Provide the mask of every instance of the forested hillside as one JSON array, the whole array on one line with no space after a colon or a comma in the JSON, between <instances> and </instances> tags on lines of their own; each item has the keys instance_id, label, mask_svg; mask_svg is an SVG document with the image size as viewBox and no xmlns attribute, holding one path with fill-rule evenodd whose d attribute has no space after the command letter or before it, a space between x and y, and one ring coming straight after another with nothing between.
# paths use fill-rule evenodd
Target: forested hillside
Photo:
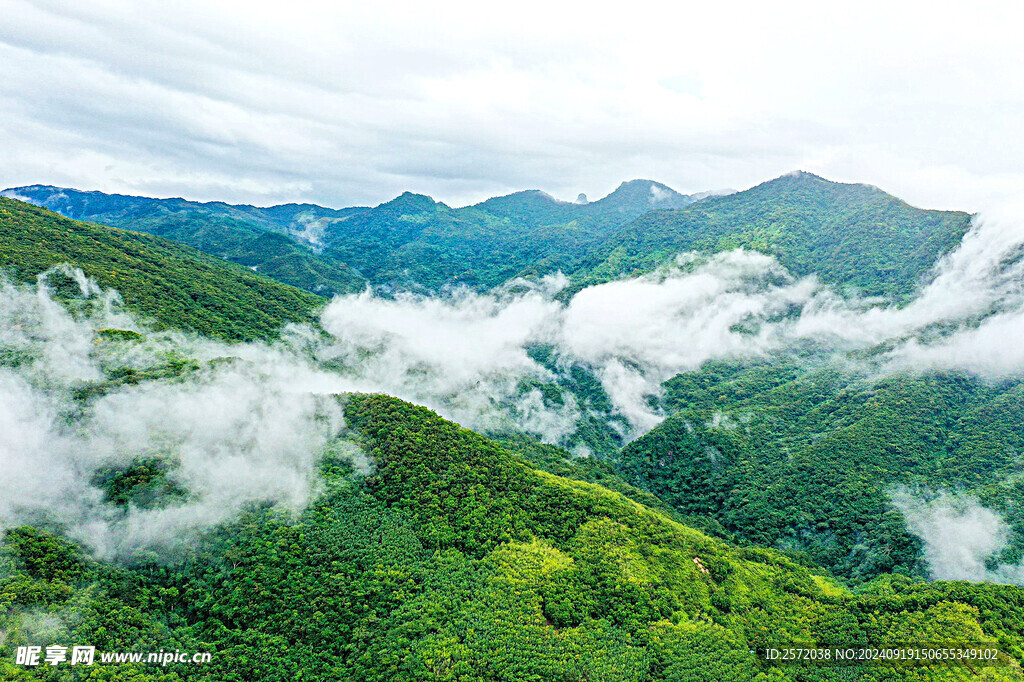
<instances>
[{"instance_id":1,"label":"forested hillside","mask_svg":"<svg viewBox=\"0 0 1024 682\"><path fill-rule=\"evenodd\" d=\"M601 202L569 204L527 191L458 210L411 193L375 208L338 213L296 205L265 209L69 194L67 212L101 207L110 221L152 217L151 230L204 247L217 257L161 237L70 219L20 201L0 198L0 260L6 327L0 337L0 533L0 679L80 679L70 667L14 665L12 646L88 643L103 651L208 651L209 665L97 665L89 679L174 682L189 680L769 680L1024 679L1024 508L1024 384L1012 363L990 370L974 334L1018 322L1020 253L1008 239L989 261L972 262L968 307L936 307L960 269L939 270L942 287L916 288L969 227L968 215L916 210L876 189L797 174L699 204L647 180L627 183ZM994 644L1012 659L998 666L798 665L765 662L759 647L792 644ZM353 274L325 287L374 284L378 291L326 300L266 277L270 241L301 252L313 290L328 267L344 262ZM604 286L584 285L656 270L690 249L712 253L739 247L771 253L789 272L761 255L739 252ZM561 293L508 278L559 271L572 279ZM790 275L816 275L839 291L888 297L884 304L836 294ZM381 391L411 396L491 438ZM107 308L114 289L139 322ZM253 247L256 269L226 262ZM311 334L280 334L292 322L310 324ZM302 215L322 221L299 236ZM486 291L444 292L454 282Z\"/></svg>"},{"instance_id":2,"label":"forested hillside","mask_svg":"<svg viewBox=\"0 0 1024 682\"><path fill-rule=\"evenodd\" d=\"M435 291L446 285L461 284L488 289L528 270L547 272L570 267L574 259L617 227L651 209L685 206L693 200L657 182L631 180L603 199L585 204L562 202L535 190L489 200L471 208L452 209L425 196L407 193L375 208L329 209L312 205L291 204L266 208L115 195L36 185L5 190L6 195L32 202L71 217L156 234L254 268L274 279L324 295L360 290L366 279L383 287Z\"/></svg>"},{"instance_id":3,"label":"forested hillside","mask_svg":"<svg viewBox=\"0 0 1024 682\"><path fill-rule=\"evenodd\" d=\"M587 281L646 271L684 251L718 252L742 247L772 255L791 272L799 276L814 274L838 288L852 287L866 295L887 295L900 300L910 296L940 255L954 249L968 229L970 217L962 212L921 210L869 185L835 183L808 173L796 172L729 196L712 197L684 209L650 212L609 237L598 253L603 260L584 270Z\"/></svg>"},{"instance_id":4,"label":"forested hillside","mask_svg":"<svg viewBox=\"0 0 1024 682\"><path fill-rule=\"evenodd\" d=\"M341 220L364 209L359 208L336 210L311 205L289 204L267 208L229 205L221 202L200 203L176 199L156 199L36 185L5 190L4 195L39 205L73 219L96 222L138 232L145 232L176 241L221 258L247 266L281 282L325 296L362 290L366 281L344 264L322 257L318 252L318 241L328 221Z\"/></svg>"},{"instance_id":5,"label":"forested hillside","mask_svg":"<svg viewBox=\"0 0 1024 682\"><path fill-rule=\"evenodd\" d=\"M714 516L726 529L749 542L805 552L813 561L859 581L890 571L927 575L919 539L908 533L903 516L895 509L889 495L900 485L927 494L941 488L974 494L984 505L1000 511L1013 529L1011 540L999 560L1016 565L1024 555L1024 521L1018 501L1024 498L1020 470L1024 439L1024 385L1019 381L994 382L960 373L891 376L882 380L829 367L809 371L793 362L747 366L718 363L668 381L666 399L677 412L656 429L625 447L617 458L624 479L656 495L683 513Z\"/></svg>"},{"instance_id":6,"label":"forested hillside","mask_svg":"<svg viewBox=\"0 0 1024 682\"><path fill-rule=\"evenodd\" d=\"M34 281L37 275L59 264L82 268L83 272L105 287L117 290L130 310L159 324L223 338L243 340L275 337L287 322L312 322L323 301L319 297L279 283L239 265L231 264L168 240L105 226L72 220L29 204L0 197L0 270L17 280Z\"/></svg>"},{"instance_id":7,"label":"forested hillside","mask_svg":"<svg viewBox=\"0 0 1024 682\"><path fill-rule=\"evenodd\" d=\"M74 217L157 234L257 269L272 278L325 295L358 290L366 280L386 290L438 291L448 284L487 290L517 276L535 276L561 271L574 277L574 288L652 270L686 251L714 253L741 247L773 255L796 276L816 274L826 283L872 295L885 295L902 300L912 293L938 257L957 244L970 225L967 213L919 210L873 187L831 182L807 173L794 173L735 194L687 197L660 183L643 180L628 181L607 197L588 203L563 203L538 190L521 192L456 209L409 192L374 208L331 209L295 204L266 208L131 197L40 186L13 188L5 192Z\"/></svg>"},{"instance_id":8,"label":"forested hillside","mask_svg":"<svg viewBox=\"0 0 1024 682\"><path fill-rule=\"evenodd\" d=\"M169 563L152 557L123 567L91 560L77 547L39 528L8 529L0 560L0 610L9 645L21 643L28 633L95 644L100 650L147 651L157 649L211 652L210 664L155 666L128 664L93 669L105 679L159 680L340 679L391 680L718 680L921 679L973 679L979 667L948 663L916 667L899 664L848 666L767 664L755 649L773 643L993 642L1018 662L983 668L985 679L1021 679L1019 662L1024 656L1024 592L1020 588L958 583L925 584L887 576L856 592L771 550L734 547L687 528L605 489L537 472L500 447L421 408L384 396L351 396L345 409L352 435L377 465L369 478L354 477L345 458L327 453L319 466L327 488L298 519L269 508L254 508L234 523L209 533L187 559ZM0 658L4 679L58 679L57 669L16 667ZM42 614L60 614L43 626Z\"/></svg>"}]
</instances>

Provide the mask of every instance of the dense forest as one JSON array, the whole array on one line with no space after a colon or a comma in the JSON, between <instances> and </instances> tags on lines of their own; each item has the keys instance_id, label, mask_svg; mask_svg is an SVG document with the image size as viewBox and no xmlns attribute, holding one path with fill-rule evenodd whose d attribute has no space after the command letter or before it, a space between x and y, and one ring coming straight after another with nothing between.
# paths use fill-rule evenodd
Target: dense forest
<instances>
[{"instance_id":1,"label":"dense forest","mask_svg":"<svg viewBox=\"0 0 1024 682\"><path fill-rule=\"evenodd\" d=\"M741 247L773 255L796 276L815 274L827 283L869 294L902 299L910 295L940 255L954 248L969 226L968 214L916 209L874 187L831 182L807 173L796 173L735 194L687 197L653 181L631 180L603 199L583 204L558 201L541 191L520 192L456 210L423 195L407 193L374 208L329 209L301 204L267 208L128 197L42 186L15 188L6 192L71 217L157 234L252 267L272 278L322 294L352 292L364 281L387 290L437 291L455 284L486 290L513 278L563 272L574 278L574 288L655 269L685 251L718 252Z\"/></svg>"},{"instance_id":2,"label":"dense forest","mask_svg":"<svg viewBox=\"0 0 1024 682\"><path fill-rule=\"evenodd\" d=\"M100 223L129 230L148 233L181 243L218 257L247 266L281 282L325 296L359 290L366 282L343 263L324 258L315 246L326 221L343 219L362 210L358 208L337 211L313 205L291 204L264 209L248 206L233 206L218 202L200 203L176 199L165 200L90 192L43 186L33 186L7 190L4 194L16 199L25 200L73 219Z\"/></svg>"},{"instance_id":3,"label":"dense forest","mask_svg":"<svg viewBox=\"0 0 1024 682\"><path fill-rule=\"evenodd\" d=\"M538 680L917 679L970 679L977 672L959 664L826 666L767 664L757 653L758 647L789 643L993 642L1014 659L1024 658L1024 589L1007 586L923 582L887 575L851 591L824 573L771 550L731 545L682 525L606 489L542 473L498 445L409 404L386 396L354 396L345 399L351 438L377 462L371 477L354 476L349 462L327 451L319 463L325 491L296 519L271 508L253 508L235 522L205 535L194 549L174 562L142 557L125 567L91 560L79 548L45 530L18 526L6 531L0 587L8 644L20 644L29 636L91 643L107 651L183 650L212 652L210 664L155 666L119 664L95 679L145 680L446 679ZM0 661L6 679L70 679L67 668L24 668ZM986 679L1020 679L1019 665L984 667Z\"/></svg>"},{"instance_id":4,"label":"dense forest","mask_svg":"<svg viewBox=\"0 0 1024 682\"><path fill-rule=\"evenodd\" d=\"M811 371L790 362L747 366L718 363L667 381L666 400L679 410L650 433L627 445L616 458L624 477L685 513L712 517L745 541L804 552L815 562L851 579L865 580L886 572L926 575L928 567L921 565L920 542L906 530L902 516L894 509L887 495L898 484L926 491L937 486L973 494L985 504L1001 511L1015 530L1014 538L1001 559L1019 564L1024 548L1024 522L1018 502L1024 495L1019 473L1024 437L1024 385L1016 379L995 383L959 372L893 377L880 381L827 367Z\"/></svg>"},{"instance_id":5,"label":"dense forest","mask_svg":"<svg viewBox=\"0 0 1024 682\"><path fill-rule=\"evenodd\" d=\"M953 249L969 228L969 216L963 212L919 210L873 186L835 183L809 173L797 172L726 197L714 197L680 210L650 212L624 227L603 244L603 261L592 270L602 277L645 271L683 251L723 251L742 247L772 255L794 275L815 274L828 284L854 289L865 295L906 299L913 293L939 256Z\"/></svg>"},{"instance_id":6,"label":"dense forest","mask_svg":"<svg viewBox=\"0 0 1024 682\"><path fill-rule=\"evenodd\" d=\"M58 509L21 508L0 498L0 679L147 681L230 680L1024 680L1024 578L1003 569L1024 566L1024 385L1018 375L987 376L964 369L892 369L880 363L904 337L852 349L803 343L705 362L672 376L640 398L661 423L638 431L613 398L607 367L572 358L554 340L523 339L522 361L538 371L514 377L512 399L535 396L528 415L572 414L575 422L562 440L544 443L520 420L472 431L422 406L375 392L366 374L347 389L343 372L388 351L388 333L342 353L323 316L328 294L375 289L359 296L441 306L452 283L487 292L516 278L564 272L569 283L562 293L529 299L558 315L584 287L657 271L687 251L713 254L741 248L770 255L795 277L812 275L860 305L906 306L971 226L966 213L917 210L875 188L795 174L728 196L686 197L648 180L627 183L601 201L571 204L527 191L458 210L410 193L375 208L334 210L304 205L256 208L20 187L18 194L85 222L13 199L0 198L0 317L0 426L0 454L13 464L29 450L67 459L92 516L75 520ZM990 534L973 581L946 580L900 495L917 500L970 500L979 530ZM915 645L997 646L998 664L942 663L799 664L765 660L763 649L788 645ZM18 646L90 644L103 652L205 651L210 663L26 667L13 660ZM764 322L744 317L728 333L757 339L759 324L796 322L801 312L791 305ZM204 454L234 463L229 477L196 485ZM278 464L271 481L303 495L263 494L254 473ZM950 322L928 326L921 338L943 340L961 328ZM134 536L123 544L97 542L99 527ZM1000 310L993 306L963 324L970 332ZM414 357L406 371L418 377L433 370ZM45 419L41 446L25 434ZM498 306L507 300L496 294L473 304Z\"/></svg>"},{"instance_id":7,"label":"dense forest","mask_svg":"<svg viewBox=\"0 0 1024 682\"><path fill-rule=\"evenodd\" d=\"M104 287L116 290L134 313L162 325L227 339L247 340L275 337L287 322L312 322L323 300L316 296L279 283L239 265L230 264L174 242L142 234L67 219L25 203L0 197L0 269L16 280L33 281L42 272L61 264L72 264Z\"/></svg>"}]
</instances>

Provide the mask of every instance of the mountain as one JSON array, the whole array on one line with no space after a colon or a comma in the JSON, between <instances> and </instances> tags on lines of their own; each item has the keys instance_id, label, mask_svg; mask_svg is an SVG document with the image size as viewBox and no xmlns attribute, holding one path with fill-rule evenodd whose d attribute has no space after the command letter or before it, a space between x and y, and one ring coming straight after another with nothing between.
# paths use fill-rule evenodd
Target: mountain
<instances>
[{"instance_id":1,"label":"mountain","mask_svg":"<svg viewBox=\"0 0 1024 682\"><path fill-rule=\"evenodd\" d=\"M518 276L541 275L574 268L574 263L620 226L654 208L687 205L690 199L657 182L639 180L623 183L616 191L601 200L585 204L562 202L536 189L490 199L477 205L455 209L424 196L408 193L344 222L333 223L326 229L324 254L352 265L373 283L390 288L438 291L447 285L460 284L479 289L490 289Z\"/></svg>"},{"instance_id":2,"label":"mountain","mask_svg":"<svg viewBox=\"0 0 1024 682\"><path fill-rule=\"evenodd\" d=\"M614 192L599 200L585 203L572 203L560 201L539 190L530 190L489 199L474 206L495 216L519 222L534 227L567 223L574 221L595 222L613 226L617 222L623 222L655 209L680 208L694 202L694 198L677 192L664 184L648 180L633 180L622 183Z\"/></svg>"},{"instance_id":3,"label":"mountain","mask_svg":"<svg viewBox=\"0 0 1024 682\"><path fill-rule=\"evenodd\" d=\"M712 253L743 247L773 255L796 276L814 275L839 289L904 300L914 292L939 257L956 246L969 227L971 216L962 212L921 210L870 186L830 182L808 173L793 173L742 192L708 195L698 201L649 180L625 182L609 196L587 204L561 202L536 189L493 199L458 210L424 197L407 195L327 227L324 254L353 265L374 284L435 291L447 284L460 283L476 288L490 288L516 276L537 276L561 270L573 278L575 287L651 271L685 251Z\"/></svg>"},{"instance_id":4,"label":"mountain","mask_svg":"<svg viewBox=\"0 0 1024 682\"><path fill-rule=\"evenodd\" d=\"M158 199L92 192L40 185L7 189L0 194L50 209L70 218L91 221L140 232L145 232L188 245L215 256L247 266L281 282L325 296L358 291L365 287L365 280L344 264L325 258L318 253L319 242L326 223L343 220L362 210L358 208L337 210L306 204L290 204L266 208L230 205L220 202L200 203L177 199Z\"/></svg>"},{"instance_id":5,"label":"mountain","mask_svg":"<svg viewBox=\"0 0 1024 682\"><path fill-rule=\"evenodd\" d=\"M607 196L597 201L586 204L590 212L617 212L621 215L641 215L652 210L681 208L695 202L700 197L683 195L661 183L649 180L638 179L621 183L617 189Z\"/></svg>"},{"instance_id":6,"label":"mountain","mask_svg":"<svg viewBox=\"0 0 1024 682\"><path fill-rule=\"evenodd\" d=\"M121 664L115 669L122 679L191 681L331 679L377 680L663 680L972 679L982 664L881 662L847 665L804 665L763 660L762 647L791 644L892 645L905 642L992 642L1008 655L1001 666L984 666L985 680L1019 680L1024 648L1024 589L1007 586L917 582L889 575L854 593L824 574L772 550L731 545L688 528L606 489L538 472L506 450L419 407L386 396L349 396L344 412L354 437L377 465L370 477L354 476L345 459L328 455L321 461L322 492L299 517L259 507L202 538L185 560L169 564L150 557L122 567L88 558L79 547L47 531L25 525L7 531L0 553L0 607L11 642L22 642L30 628L66 627L69 640L91 643L101 651L162 651L209 652L208 664ZM36 679L46 671L19 667L0 657L4 680ZM43 624L34 614L60 612L62 625Z\"/></svg>"},{"instance_id":7,"label":"mountain","mask_svg":"<svg viewBox=\"0 0 1024 682\"><path fill-rule=\"evenodd\" d=\"M1024 556L1024 515L1018 501L1024 498L1020 454L1024 449L1024 382L1017 380L994 381L961 373L900 374L881 378L856 374L831 365L813 369L791 359L753 365L712 363L695 372L679 375L665 383L666 399L673 417L627 446L616 456L617 469L626 481L662 499L683 514L712 517L728 532L747 542L803 552L816 563L853 580L866 580L890 571L928 575L920 540L906 530L904 515L894 507L892 495L902 488L933 499L938 489L953 490L999 512L1005 518L1007 545L996 559L1008 565L1018 565Z\"/></svg>"},{"instance_id":8,"label":"mountain","mask_svg":"<svg viewBox=\"0 0 1024 682\"><path fill-rule=\"evenodd\" d=\"M376 680L1021 680L1024 660L1024 589L1010 585L924 580L928 557L891 497L895 485L923 498L946 489L999 514L967 516L972 536L952 559L964 561L987 532L1007 544L981 568L980 580L1023 557L1024 383L949 372L868 376L854 364L795 354L708 364L665 381L659 401L670 418L605 461L585 458L513 433L496 442L395 397L365 394L324 395L321 374L338 368L311 355L293 372L281 357L231 343L213 347L215 359L190 360L188 345L84 324L86 347L98 374L63 384L42 370L59 344L20 354L1 353L0 437L0 680L72 679L73 669L16 665L12 652L21 645L86 644L106 652L208 652L205 664L96 663L89 678L159 682L326 679ZM921 212L870 188L793 175L734 196L705 199L725 206L648 212L626 227L580 214L568 223L531 225L474 206L458 210L413 193L324 226L322 253L350 248L379 282L441 287L461 271L479 287L507 272L576 261L612 235L628 234L666 244L682 234L676 220L707 235L747 213L779 243L788 235L861 230L891 209L894 234L942 252L941 234L956 234L964 215ZM0 268L21 283L65 262L121 293L128 308L167 326L233 340L272 338L286 322L310 322L324 299L161 237L66 218L20 201L0 198ZM930 643L996 645L1006 656L999 666L960 662L829 665L764 661L761 648L772 645L887 645ZM10 481L34 484L24 502L72 479L85 491L90 524L68 513L80 501L61 496L55 509L17 508ZM800 245L791 265L865 290L823 245ZM593 368L563 367L589 416L613 409ZM105 556L95 526L159 543ZM869 241L848 255L870 264L886 240ZM535 347L530 356L554 372L558 363L550 348ZM643 193L632 188L617 199L629 214ZM663 255L638 253L637 272L661 263ZM307 208L266 208L287 223ZM547 198L533 194L505 199L544 208ZM898 294L901 280L885 270L885 293ZM317 395L303 393L305 375L316 375ZM26 473L30 450L48 464ZM31 344L35 329L26 324L17 339ZM202 475L182 475L187 455ZM584 428L614 432L614 425L587 423ZM236 513L218 514L243 494ZM289 489L283 500L261 490ZM554 246L577 243L575 256ZM578 278L604 276L581 267Z\"/></svg>"},{"instance_id":9,"label":"mountain","mask_svg":"<svg viewBox=\"0 0 1024 682\"><path fill-rule=\"evenodd\" d=\"M870 185L835 183L806 172L795 172L738 193L710 197L681 209L648 212L614 233L575 272L583 284L651 270L683 251L713 253L741 247L770 254L796 276L814 275L841 289L854 289L867 296L886 296L903 301L913 293L940 255L954 249L970 226L970 216L964 212L920 210Z\"/></svg>"},{"instance_id":10,"label":"mountain","mask_svg":"<svg viewBox=\"0 0 1024 682\"><path fill-rule=\"evenodd\" d=\"M20 281L34 281L37 275L59 264L77 266L104 287L118 290L129 310L158 324L228 339L246 340L275 337L288 322L312 322L324 299L282 284L240 265L229 263L166 239L70 219L23 202L0 197L0 269Z\"/></svg>"},{"instance_id":11,"label":"mountain","mask_svg":"<svg viewBox=\"0 0 1024 682\"><path fill-rule=\"evenodd\" d=\"M410 289L435 292L447 285L462 284L483 290L522 274L542 274L572 267L573 262L618 227L652 209L685 206L692 200L657 182L634 179L601 200L585 204L562 203L537 190L491 199L475 206L453 209L426 196L407 192L374 208L331 209L307 204L291 204L266 208L115 195L38 185L6 189L2 194L45 207L70 217L155 234L253 268L274 279L324 295L359 291L368 282L389 289Z\"/></svg>"},{"instance_id":12,"label":"mountain","mask_svg":"<svg viewBox=\"0 0 1024 682\"><path fill-rule=\"evenodd\" d=\"M332 209L294 204L268 208L129 197L42 186L15 188L5 192L73 217L160 235L254 268L275 279L325 295L358 291L368 283L386 290L412 290L435 293L452 284L487 290L518 276L534 277L561 271L573 277L573 291L590 284L651 271L686 251L713 253L742 247L773 255L796 276L814 275L837 288L903 301L910 297L940 255L954 248L970 225L970 216L961 212L921 210L870 186L831 182L805 172L791 173L742 192L683 195L650 179L625 182L607 197L588 203L561 202L538 190L519 192L456 209L423 195L407 193L373 208Z\"/></svg>"}]
</instances>

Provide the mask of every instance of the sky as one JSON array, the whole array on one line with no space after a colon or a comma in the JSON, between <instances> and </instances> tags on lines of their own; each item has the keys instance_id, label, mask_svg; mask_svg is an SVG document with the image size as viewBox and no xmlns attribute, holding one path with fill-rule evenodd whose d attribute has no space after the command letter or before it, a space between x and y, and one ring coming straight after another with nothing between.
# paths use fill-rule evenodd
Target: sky
<instances>
[{"instance_id":1,"label":"sky","mask_svg":"<svg viewBox=\"0 0 1024 682\"><path fill-rule=\"evenodd\" d=\"M410 3L226 2L217 0L162 2L0 0L0 187L47 184L122 193L258 204L307 201L335 207L379 204L408 189L457 206L522 189L542 189L561 199L604 196L625 179L650 178L684 192L747 187L798 168L838 181L872 183L919 206L976 211L1024 192L1024 43L1018 36L1024 13L1018 2L867 2L649 3Z\"/></svg>"}]
</instances>

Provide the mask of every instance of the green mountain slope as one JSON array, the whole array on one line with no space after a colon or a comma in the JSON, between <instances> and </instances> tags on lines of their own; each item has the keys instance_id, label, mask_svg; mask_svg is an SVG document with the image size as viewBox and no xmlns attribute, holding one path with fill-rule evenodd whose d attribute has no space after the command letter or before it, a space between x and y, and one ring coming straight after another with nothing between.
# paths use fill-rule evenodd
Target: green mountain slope
<instances>
[{"instance_id":1,"label":"green mountain slope","mask_svg":"<svg viewBox=\"0 0 1024 682\"><path fill-rule=\"evenodd\" d=\"M343 461L327 457L322 465L326 491L298 518L261 508L211 535L188 561L170 566L153 561L125 568L88 560L71 544L28 526L9 531L0 554L0 613L11 643L20 643L42 613L61 611L70 640L93 643L101 650L210 652L209 665L95 667L94 674L141 681L346 679L359 680L820 680L965 679L1019 680L1024 650L1024 589L959 583L920 584L890 576L855 593L771 550L730 547L605 489L533 470L501 447L415 406L384 396L352 396L346 408L347 419L378 467L369 479L350 478ZM911 668L886 663L855 666L766 664L754 649L765 644L814 643L978 642L991 641L1015 660L1000 668L948 664ZM49 679L49 670L20 668L0 658L3 679Z\"/></svg>"},{"instance_id":2,"label":"green mountain slope","mask_svg":"<svg viewBox=\"0 0 1024 682\"><path fill-rule=\"evenodd\" d=\"M68 219L50 211L15 200L0 198L0 268L17 280L28 281L55 265L66 264L78 267L104 287L117 290L130 310L159 324L228 339L248 340L274 337L288 322L313 322L323 299L259 275L244 266L228 263L179 244L153 236Z\"/></svg>"},{"instance_id":3,"label":"green mountain slope","mask_svg":"<svg viewBox=\"0 0 1024 682\"><path fill-rule=\"evenodd\" d=\"M601 200L585 204L561 202L540 191L527 191L490 199L474 206L453 209L426 196L407 193L374 209L326 227L324 254L351 264L374 283L385 286L436 291L446 285L461 284L480 289L495 287L516 276L545 274L574 268L574 264L617 228L640 215L656 208L687 205L694 200L654 181L638 180L623 183L616 191Z\"/></svg>"},{"instance_id":4,"label":"green mountain slope","mask_svg":"<svg viewBox=\"0 0 1024 682\"><path fill-rule=\"evenodd\" d=\"M650 210L685 206L694 200L654 181L638 180L623 183L616 191L601 200L585 204L562 202L536 190L488 200L475 206L453 209L422 195L407 193L374 208L327 209L319 206L290 204L266 208L115 195L38 185L7 189L4 194L40 205L76 219L88 220L162 236L256 269L270 277L324 295L360 290L367 280L382 287L437 291L447 285L462 284L486 290L520 274L542 274L568 268L618 227Z\"/></svg>"},{"instance_id":5,"label":"green mountain slope","mask_svg":"<svg viewBox=\"0 0 1024 682\"><path fill-rule=\"evenodd\" d=\"M830 182L808 173L798 172L769 181L746 191L722 197L712 197L684 209L649 212L611 236L576 273L583 283L649 270L684 251L718 252L742 247L775 256L791 273L800 276L815 274L825 282L842 288L852 287L867 295L886 295L900 300L910 296L940 255L953 249L969 227L970 216L962 212L930 211L914 208L872 186Z\"/></svg>"},{"instance_id":6,"label":"green mountain slope","mask_svg":"<svg viewBox=\"0 0 1024 682\"><path fill-rule=\"evenodd\" d=\"M711 364L666 382L663 404L677 415L624 449L614 463L571 459L565 451L510 434L497 443L393 397L366 395L344 396L347 447L356 442L376 465L370 476L356 475L337 442L320 454L318 494L301 514L254 504L239 519L197 537L178 555L141 554L120 565L96 560L63 537L60 525L6 529L0 549L0 679L77 679L68 669L17 667L10 656L19 644L89 643L104 651L200 651L212 654L209 665L102 665L88 671L91 679L171 682L322 679L387 680L1020 680L1024 651L1024 588L987 584L923 582L920 546L886 496L892 484L970 493L1005 516L1015 534L999 561L1017 563L1024 554L1021 460L1024 444L1024 395L1020 382L989 383L961 375L895 376L873 381L847 370L780 359L753 365ZM647 185L626 184L604 218L587 218L590 204L546 206L544 196L509 196L486 208L453 209L416 194L322 225L323 259L358 260L360 272L381 285L434 289L460 281L484 288L515 274L573 265L579 281L654 267L677 248L786 247L789 268L875 293L905 296L967 220L966 216L917 211L875 190L797 175L678 211L648 214L619 234L620 219L642 209ZM270 338L288 321L310 321L323 299L160 237L71 220L21 202L0 198L0 269L25 282L60 262L78 266L102 285L119 290L130 308L161 323L231 339ZM1007 667L864 665L855 667L766 663L754 650L768 644L980 643L995 643L1016 661ZM131 505L145 510L183 504L191 493L175 483L172 463L157 457L86 472L115 517ZM198 365L177 357L172 364L77 386L66 429L87 428L88 402L124 383L186 381ZM608 400L592 375L570 369L573 385L598 412ZM261 236L293 240L285 227L304 207L277 207L280 223L260 226ZM910 244L896 270L879 261L891 239ZM619 252L589 265L585 258L609 238ZM128 344L133 337L105 330L97 338ZM210 239L228 239L237 229L228 223ZM882 218L893 234L869 227ZM839 267L849 257L860 269Z\"/></svg>"},{"instance_id":7,"label":"green mountain slope","mask_svg":"<svg viewBox=\"0 0 1024 682\"><path fill-rule=\"evenodd\" d=\"M1024 555L1024 519L1018 501L1024 498L1024 485L1019 474L1024 443L1024 384L1018 381L995 383L961 374L898 375L875 381L833 369L807 370L794 363L779 362L748 367L716 363L666 382L666 402L679 413L620 451L617 466L627 481L662 498L682 513L709 515L745 541L806 552L813 560L839 574L860 580L894 570L924 574L920 540L910 535L888 495L901 485L926 496L940 489L973 495L983 504L1003 514L1011 529L1010 543L999 560L1016 565Z\"/></svg>"},{"instance_id":8,"label":"green mountain slope","mask_svg":"<svg viewBox=\"0 0 1024 682\"><path fill-rule=\"evenodd\" d=\"M4 191L73 217L154 233L255 268L273 278L323 294L353 292L367 281L386 289L408 289L435 292L455 283L486 290L517 276L536 276L561 271L574 277L575 287L652 270L685 251L717 252L741 247L769 253L797 276L815 274L830 285L901 299L910 295L940 255L955 247L969 226L968 214L917 209L871 186L834 183L807 173L792 173L740 193L702 198L683 195L649 179L626 182L608 196L590 203L561 202L536 189L493 198L476 205L457 209L408 192L375 208L332 209L294 204L268 208L108 195L44 186L22 187Z\"/></svg>"},{"instance_id":9,"label":"green mountain slope","mask_svg":"<svg viewBox=\"0 0 1024 682\"><path fill-rule=\"evenodd\" d=\"M341 220L362 210L358 208L337 210L311 205L290 204L268 208L229 205L221 202L200 203L177 199L163 199L107 194L41 185L6 189L5 195L44 207L74 219L96 222L139 232L146 232L188 245L205 252L252 268L274 279L325 296L362 290L366 282L344 264L321 256L316 247L326 222Z\"/></svg>"}]
</instances>

